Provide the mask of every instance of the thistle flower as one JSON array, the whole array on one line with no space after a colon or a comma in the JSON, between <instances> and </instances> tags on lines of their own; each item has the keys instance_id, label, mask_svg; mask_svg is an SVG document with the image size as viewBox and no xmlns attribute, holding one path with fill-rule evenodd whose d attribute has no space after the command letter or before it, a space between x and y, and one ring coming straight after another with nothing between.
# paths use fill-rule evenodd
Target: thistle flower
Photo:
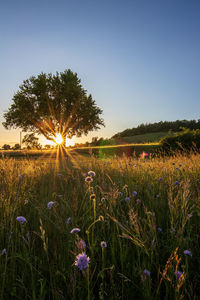
<instances>
[{"instance_id":1,"label":"thistle flower","mask_svg":"<svg viewBox=\"0 0 200 300\"><path fill-rule=\"evenodd\" d=\"M6 252L6 248L4 248L1 253L2 257Z\"/></svg>"},{"instance_id":2,"label":"thistle flower","mask_svg":"<svg viewBox=\"0 0 200 300\"><path fill-rule=\"evenodd\" d=\"M104 241L103 240L100 244L102 248L106 248L107 247L107 243Z\"/></svg>"},{"instance_id":3,"label":"thistle flower","mask_svg":"<svg viewBox=\"0 0 200 300\"><path fill-rule=\"evenodd\" d=\"M126 202L130 201L130 197L127 197L123 200Z\"/></svg>"},{"instance_id":4,"label":"thistle flower","mask_svg":"<svg viewBox=\"0 0 200 300\"><path fill-rule=\"evenodd\" d=\"M141 204L141 200L138 198L136 201L137 205L140 205Z\"/></svg>"},{"instance_id":5,"label":"thistle flower","mask_svg":"<svg viewBox=\"0 0 200 300\"><path fill-rule=\"evenodd\" d=\"M67 220L67 224L71 224L71 217L68 217Z\"/></svg>"},{"instance_id":6,"label":"thistle flower","mask_svg":"<svg viewBox=\"0 0 200 300\"><path fill-rule=\"evenodd\" d=\"M138 192L137 194L137 191L133 191L132 196L133 194L133 197L137 196Z\"/></svg>"},{"instance_id":7,"label":"thistle flower","mask_svg":"<svg viewBox=\"0 0 200 300\"><path fill-rule=\"evenodd\" d=\"M74 262L75 266L76 266L81 270L86 269L90 261L90 258L85 254L87 253L82 253L76 256L75 264Z\"/></svg>"},{"instance_id":8,"label":"thistle flower","mask_svg":"<svg viewBox=\"0 0 200 300\"><path fill-rule=\"evenodd\" d=\"M89 170L88 175L93 177L97 175L96 174L94 171L90 171Z\"/></svg>"},{"instance_id":9,"label":"thistle flower","mask_svg":"<svg viewBox=\"0 0 200 300\"><path fill-rule=\"evenodd\" d=\"M146 268L143 273L147 276L150 277L151 274L150 271L149 272Z\"/></svg>"},{"instance_id":10,"label":"thistle flower","mask_svg":"<svg viewBox=\"0 0 200 300\"><path fill-rule=\"evenodd\" d=\"M76 232L80 232L80 229L78 228L73 228L70 232L70 234L72 234Z\"/></svg>"},{"instance_id":11,"label":"thistle flower","mask_svg":"<svg viewBox=\"0 0 200 300\"><path fill-rule=\"evenodd\" d=\"M92 182L93 182L93 181L92 177L88 176L85 178L85 182L89 183Z\"/></svg>"},{"instance_id":12,"label":"thistle flower","mask_svg":"<svg viewBox=\"0 0 200 300\"><path fill-rule=\"evenodd\" d=\"M178 271L174 272L174 273L176 277L176 279L179 279L182 275L183 273L181 271Z\"/></svg>"},{"instance_id":13,"label":"thistle flower","mask_svg":"<svg viewBox=\"0 0 200 300\"><path fill-rule=\"evenodd\" d=\"M22 224L24 224L26 222L26 218L23 217L23 216L19 216L15 219Z\"/></svg>"},{"instance_id":14,"label":"thistle flower","mask_svg":"<svg viewBox=\"0 0 200 300\"><path fill-rule=\"evenodd\" d=\"M186 250L185 249L184 254L192 257L192 252L188 250Z\"/></svg>"},{"instance_id":15,"label":"thistle flower","mask_svg":"<svg viewBox=\"0 0 200 300\"><path fill-rule=\"evenodd\" d=\"M51 209L55 202L51 201L47 204L48 209Z\"/></svg>"}]
</instances>

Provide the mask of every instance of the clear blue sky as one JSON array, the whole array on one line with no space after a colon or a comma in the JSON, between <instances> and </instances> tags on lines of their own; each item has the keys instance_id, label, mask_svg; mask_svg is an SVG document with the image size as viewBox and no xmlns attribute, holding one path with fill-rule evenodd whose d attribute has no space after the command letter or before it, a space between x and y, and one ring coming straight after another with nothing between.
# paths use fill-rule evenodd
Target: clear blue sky
<instances>
[{"instance_id":1,"label":"clear blue sky","mask_svg":"<svg viewBox=\"0 0 200 300\"><path fill-rule=\"evenodd\" d=\"M53 73L63 71L68 68L77 73L82 81L83 87L91 93L96 102L103 110L106 127L90 134L83 140L90 140L92 136L105 137L110 137L114 134L125 129L134 127L142 123L181 119L200 119L200 0L129 0L109 0L105 1L87 0L73 0L57 1L45 0L23 1L7 0L0 3L0 123L3 121L3 113L12 104L12 97L23 80L33 75L37 76L41 72ZM0 146L5 142L19 142L19 131L7 131L0 125Z\"/></svg>"}]
</instances>

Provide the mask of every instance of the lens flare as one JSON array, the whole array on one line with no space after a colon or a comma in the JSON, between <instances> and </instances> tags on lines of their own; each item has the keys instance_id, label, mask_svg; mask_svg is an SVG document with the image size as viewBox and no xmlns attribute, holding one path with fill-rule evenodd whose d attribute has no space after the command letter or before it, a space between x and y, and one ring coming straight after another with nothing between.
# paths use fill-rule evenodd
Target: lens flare
<instances>
[{"instance_id":1,"label":"lens flare","mask_svg":"<svg viewBox=\"0 0 200 300\"><path fill-rule=\"evenodd\" d=\"M56 144L60 145L61 144L63 143L63 138L60 133L58 135L57 133L55 140Z\"/></svg>"}]
</instances>

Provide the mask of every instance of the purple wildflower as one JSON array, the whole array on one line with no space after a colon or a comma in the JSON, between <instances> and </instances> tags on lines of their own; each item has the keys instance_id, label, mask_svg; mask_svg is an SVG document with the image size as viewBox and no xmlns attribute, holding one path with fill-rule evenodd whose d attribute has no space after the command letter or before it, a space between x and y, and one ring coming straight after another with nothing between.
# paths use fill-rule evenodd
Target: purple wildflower
<instances>
[{"instance_id":1,"label":"purple wildflower","mask_svg":"<svg viewBox=\"0 0 200 300\"><path fill-rule=\"evenodd\" d=\"M138 192L137 194L137 191L133 191L132 196L133 194L133 197L137 196Z\"/></svg>"},{"instance_id":2,"label":"purple wildflower","mask_svg":"<svg viewBox=\"0 0 200 300\"><path fill-rule=\"evenodd\" d=\"M85 178L85 182L89 183L92 182L93 182L93 181L92 177L88 176Z\"/></svg>"},{"instance_id":3,"label":"purple wildflower","mask_svg":"<svg viewBox=\"0 0 200 300\"><path fill-rule=\"evenodd\" d=\"M186 250L185 249L184 254L192 257L192 252L188 250Z\"/></svg>"},{"instance_id":4,"label":"purple wildflower","mask_svg":"<svg viewBox=\"0 0 200 300\"><path fill-rule=\"evenodd\" d=\"M119 192L118 195L120 197L122 197L123 193L121 192Z\"/></svg>"},{"instance_id":5,"label":"purple wildflower","mask_svg":"<svg viewBox=\"0 0 200 300\"><path fill-rule=\"evenodd\" d=\"M1 253L2 257L6 252L6 248L4 248Z\"/></svg>"},{"instance_id":6,"label":"purple wildflower","mask_svg":"<svg viewBox=\"0 0 200 300\"><path fill-rule=\"evenodd\" d=\"M149 272L146 268L144 271L144 273L145 275L149 277L150 277L151 274L150 271Z\"/></svg>"},{"instance_id":7,"label":"purple wildflower","mask_svg":"<svg viewBox=\"0 0 200 300\"><path fill-rule=\"evenodd\" d=\"M130 197L127 197L123 200L126 202L130 201Z\"/></svg>"},{"instance_id":8,"label":"purple wildflower","mask_svg":"<svg viewBox=\"0 0 200 300\"><path fill-rule=\"evenodd\" d=\"M51 209L55 202L51 201L47 204L48 209Z\"/></svg>"},{"instance_id":9,"label":"purple wildflower","mask_svg":"<svg viewBox=\"0 0 200 300\"><path fill-rule=\"evenodd\" d=\"M158 232L160 232L161 234L162 230L160 227L159 227L157 228Z\"/></svg>"},{"instance_id":10,"label":"purple wildflower","mask_svg":"<svg viewBox=\"0 0 200 300\"><path fill-rule=\"evenodd\" d=\"M182 276L183 273L181 271L177 271L173 274L175 274L177 280L178 279Z\"/></svg>"},{"instance_id":11,"label":"purple wildflower","mask_svg":"<svg viewBox=\"0 0 200 300\"><path fill-rule=\"evenodd\" d=\"M88 175L93 177L97 175L96 174L94 171L90 171L89 170Z\"/></svg>"},{"instance_id":12,"label":"purple wildflower","mask_svg":"<svg viewBox=\"0 0 200 300\"><path fill-rule=\"evenodd\" d=\"M75 266L76 266L81 270L86 269L90 261L90 258L85 254L87 253L82 253L76 256Z\"/></svg>"},{"instance_id":13,"label":"purple wildflower","mask_svg":"<svg viewBox=\"0 0 200 300\"><path fill-rule=\"evenodd\" d=\"M57 176L60 177L63 175L60 173L58 173Z\"/></svg>"},{"instance_id":14,"label":"purple wildflower","mask_svg":"<svg viewBox=\"0 0 200 300\"><path fill-rule=\"evenodd\" d=\"M158 181L162 181L163 179L161 176L158 180Z\"/></svg>"},{"instance_id":15,"label":"purple wildflower","mask_svg":"<svg viewBox=\"0 0 200 300\"><path fill-rule=\"evenodd\" d=\"M179 185L179 181L175 181L174 184L175 186Z\"/></svg>"},{"instance_id":16,"label":"purple wildflower","mask_svg":"<svg viewBox=\"0 0 200 300\"><path fill-rule=\"evenodd\" d=\"M70 234L72 234L76 232L80 232L80 229L78 228L73 228L70 232Z\"/></svg>"},{"instance_id":17,"label":"purple wildflower","mask_svg":"<svg viewBox=\"0 0 200 300\"><path fill-rule=\"evenodd\" d=\"M106 248L107 247L107 243L104 241L103 240L100 244L102 248Z\"/></svg>"},{"instance_id":18,"label":"purple wildflower","mask_svg":"<svg viewBox=\"0 0 200 300\"><path fill-rule=\"evenodd\" d=\"M22 224L24 224L26 222L26 218L22 217L24 216L20 216L15 219Z\"/></svg>"},{"instance_id":19,"label":"purple wildflower","mask_svg":"<svg viewBox=\"0 0 200 300\"><path fill-rule=\"evenodd\" d=\"M71 217L68 217L67 220L67 224L71 224Z\"/></svg>"},{"instance_id":20,"label":"purple wildflower","mask_svg":"<svg viewBox=\"0 0 200 300\"><path fill-rule=\"evenodd\" d=\"M141 204L141 200L138 198L136 201L137 205L140 205Z\"/></svg>"}]
</instances>

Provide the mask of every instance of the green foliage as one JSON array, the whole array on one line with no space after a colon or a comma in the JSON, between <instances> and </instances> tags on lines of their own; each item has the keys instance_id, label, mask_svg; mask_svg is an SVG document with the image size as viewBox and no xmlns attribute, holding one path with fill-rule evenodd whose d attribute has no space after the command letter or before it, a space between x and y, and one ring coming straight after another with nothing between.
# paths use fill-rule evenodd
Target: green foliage
<instances>
[{"instance_id":1,"label":"green foliage","mask_svg":"<svg viewBox=\"0 0 200 300\"><path fill-rule=\"evenodd\" d=\"M182 128L182 132L178 133L177 133L173 136L165 137L161 139L160 143L163 150L168 151L172 150L172 151L177 149L181 150L185 149L191 150L189 149L195 148L199 149L200 147L200 129L193 130Z\"/></svg>"},{"instance_id":2,"label":"green foliage","mask_svg":"<svg viewBox=\"0 0 200 300\"><path fill-rule=\"evenodd\" d=\"M102 114L102 110L96 105L91 95L84 90L76 73L74 73L69 69L61 73L56 73L56 75L41 73L36 77L32 77L24 81L19 90L13 97L13 103L9 109L4 115L5 121L3 125L6 129L13 128L20 128L25 132L30 131L39 134L43 134L46 138L54 141L56 134L60 133L64 138L68 137L70 138L75 135L80 136L83 134L87 134L89 131L98 129L104 123L100 116Z\"/></svg>"},{"instance_id":3,"label":"green foliage","mask_svg":"<svg viewBox=\"0 0 200 300\"><path fill-rule=\"evenodd\" d=\"M154 133L149 133L138 135L121 137L122 138L116 138L115 141L116 144L129 143L141 143L139 144L146 143L152 143L159 142L161 138L165 136L172 135L172 133L164 132L152 132Z\"/></svg>"}]
</instances>

